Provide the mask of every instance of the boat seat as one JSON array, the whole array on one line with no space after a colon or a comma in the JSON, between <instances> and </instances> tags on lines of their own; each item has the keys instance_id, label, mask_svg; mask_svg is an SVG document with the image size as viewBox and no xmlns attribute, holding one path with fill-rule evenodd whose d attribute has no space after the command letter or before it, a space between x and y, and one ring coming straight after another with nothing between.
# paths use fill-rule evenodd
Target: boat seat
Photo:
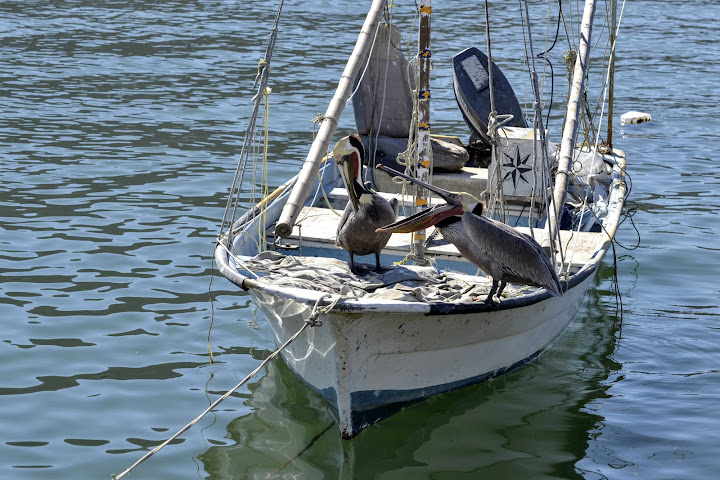
<instances>
[{"instance_id":1,"label":"boat seat","mask_svg":"<svg viewBox=\"0 0 720 480\"><path fill-rule=\"evenodd\" d=\"M433 159L433 172L457 172L469 161L469 154L457 137L430 136ZM408 139L383 136L359 135L367 152L375 152L374 156L370 155L366 160L368 164L374 166L382 164L395 169L405 169L397 160L398 154L407 149Z\"/></svg>"},{"instance_id":2,"label":"boat seat","mask_svg":"<svg viewBox=\"0 0 720 480\"><path fill-rule=\"evenodd\" d=\"M413 97L412 92L415 87L415 79L410 66L401 49L403 42L399 29L394 25L381 24L367 67L353 97L353 107L357 130L368 153L367 162L371 165L383 164L397 169L399 165L396 161L398 153L406 150L413 116ZM433 171L458 171L469 161L469 154L460 141L450 141L446 138L431 136L431 142L433 154Z\"/></svg>"}]
</instances>

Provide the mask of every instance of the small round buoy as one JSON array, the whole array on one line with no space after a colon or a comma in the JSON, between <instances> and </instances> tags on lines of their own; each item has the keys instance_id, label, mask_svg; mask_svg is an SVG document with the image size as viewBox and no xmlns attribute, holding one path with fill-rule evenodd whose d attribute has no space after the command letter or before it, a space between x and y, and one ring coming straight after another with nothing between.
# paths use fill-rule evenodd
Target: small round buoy
<instances>
[{"instance_id":1,"label":"small round buoy","mask_svg":"<svg viewBox=\"0 0 720 480\"><path fill-rule=\"evenodd\" d=\"M637 111L631 111L621 115L621 123L622 125L646 123L651 121L651 114Z\"/></svg>"}]
</instances>

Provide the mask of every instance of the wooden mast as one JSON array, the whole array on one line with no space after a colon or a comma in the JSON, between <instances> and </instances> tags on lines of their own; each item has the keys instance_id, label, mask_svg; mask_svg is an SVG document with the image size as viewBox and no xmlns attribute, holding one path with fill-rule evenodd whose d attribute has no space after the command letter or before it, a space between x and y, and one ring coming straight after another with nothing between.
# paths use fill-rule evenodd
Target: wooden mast
<instances>
[{"instance_id":1,"label":"wooden mast","mask_svg":"<svg viewBox=\"0 0 720 480\"><path fill-rule=\"evenodd\" d=\"M431 24L430 17L432 12L431 0L421 0L419 5L420 21L418 52L418 67L419 71L418 92L418 122L417 126L418 152L418 161L416 167L416 177L423 182L429 183L429 178L431 166L430 119L430 86L431 52L430 44L431 34ZM413 233L413 249L415 264L425 265L425 250L426 232L424 229ZM424 188L416 186L416 207L423 209L429 204L429 192Z\"/></svg>"},{"instance_id":2,"label":"wooden mast","mask_svg":"<svg viewBox=\"0 0 720 480\"><path fill-rule=\"evenodd\" d=\"M292 232L295 222L308 195L311 187L318 173L320 163L328 150L330 142L337 126L339 117L343 111L352 91L359 73L370 51L376 28L382 16L386 0L374 0L360 33L354 49L339 81L338 86L325 114L316 137L303 165L297 181L284 208L275 228L275 234L282 237L288 237Z\"/></svg>"},{"instance_id":3,"label":"wooden mast","mask_svg":"<svg viewBox=\"0 0 720 480\"><path fill-rule=\"evenodd\" d=\"M575 144L585 87L585 79L591 47L590 43L592 28L592 24L596 8L594 0L586 0L584 10L581 27L579 48L573 74L573 80L567 106L566 118L561 143L558 168L555 178L555 184L551 206L548 210L548 221L549 233L552 238L558 238L559 222L565 201L568 181L575 148Z\"/></svg>"}]
</instances>

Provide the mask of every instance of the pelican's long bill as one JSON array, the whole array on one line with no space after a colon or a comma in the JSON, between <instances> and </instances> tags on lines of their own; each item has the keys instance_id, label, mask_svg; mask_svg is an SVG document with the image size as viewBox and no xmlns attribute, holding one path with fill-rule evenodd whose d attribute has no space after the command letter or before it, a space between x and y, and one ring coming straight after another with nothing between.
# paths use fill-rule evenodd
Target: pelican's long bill
<instances>
[{"instance_id":1,"label":"pelican's long bill","mask_svg":"<svg viewBox=\"0 0 720 480\"><path fill-rule=\"evenodd\" d=\"M359 138L353 135L340 139L335 146L332 153L335 159L338 169L346 188L353 209L356 213L359 208L359 198L363 193L367 193L363 187L361 180L361 168L362 160L361 155L362 144Z\"/></svg>"},{"instance_id":2,"label":"pelican's long bill","mask_svg":"<svg viewBox=\"0 0 720 480\"><path fill-rule=\"evenodd\" d=\"M454 215L461 215L463 212L462 206L455 206L448 204L434 206L404 219L377 229L376 232L409 233L424 229L436 224L444 219Z\"/></svg>"},{"instance_id":3,"label":"pelican's long bill","mask_svg":"<svg viewBox=\"0 0 720 480\"><path fill-rule=\"evenodd\" d=\"M409 233L424 229L436 224L446 218L451 216L463 214L463 207L460 195L448 191L403 174L383 165L378 165L379 168L395 176L399 176L436 193L444 199L447 203L429 208L404 219L377 229L376 232Z\"/></svg>"},{"instance_id":4,"label":"pelican's long bill","mask_svg":"<svg viewBox=\"0 0 720 480\"><path fill-rule=\"evenodd\" d=\"M437 194L447 202L452 205L461 205L461 200L459 195L444 189L431 185L413 177L404 174L384 165L379 165L376 167L394 176L398 176L423 187Z\"/></svg>"},{"instance_id":5,"label":"pelican's long bill","mask_svg":"<svg viewBox=\"0 0 720 480\"><path fill-rule=\"evenodd\" d=\"M353 175L354 169L352 154L348 155L338 155L334 157L340 174L346 187L348 197L354 211L357 212L359 208L358 194L355 190L355 179Z\"/></svg>"}]
</instances>

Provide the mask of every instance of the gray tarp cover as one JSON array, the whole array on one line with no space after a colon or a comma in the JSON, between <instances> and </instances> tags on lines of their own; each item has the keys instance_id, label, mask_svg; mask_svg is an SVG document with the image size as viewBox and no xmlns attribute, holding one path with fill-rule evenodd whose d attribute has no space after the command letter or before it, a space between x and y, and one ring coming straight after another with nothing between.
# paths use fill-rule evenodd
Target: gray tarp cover
<instances>
[{"instance_id":1,"label":"gray tarp cover","mask_svg":"<svg viewBox=\"0 0 720 480\"><path fill-rule=\"evenodd\" d=\"M460 303L484 300L491 284L491 279L482 276L478 277L451 272L439 272L432 267L421 267L409 265L389 267L385 273L377 273L372 270L366 275L358 276L352 273L347 262L333 258L321 257L303 257L289 256L274 252L264 252L245 262L244 266L250 269L260 277L260 281L279 286L308 289L352 297L398 300L414 302L449 302ZM509 295L516 295L522 293L508 286L506 290Z\"/></svg>"}]
</instances>

